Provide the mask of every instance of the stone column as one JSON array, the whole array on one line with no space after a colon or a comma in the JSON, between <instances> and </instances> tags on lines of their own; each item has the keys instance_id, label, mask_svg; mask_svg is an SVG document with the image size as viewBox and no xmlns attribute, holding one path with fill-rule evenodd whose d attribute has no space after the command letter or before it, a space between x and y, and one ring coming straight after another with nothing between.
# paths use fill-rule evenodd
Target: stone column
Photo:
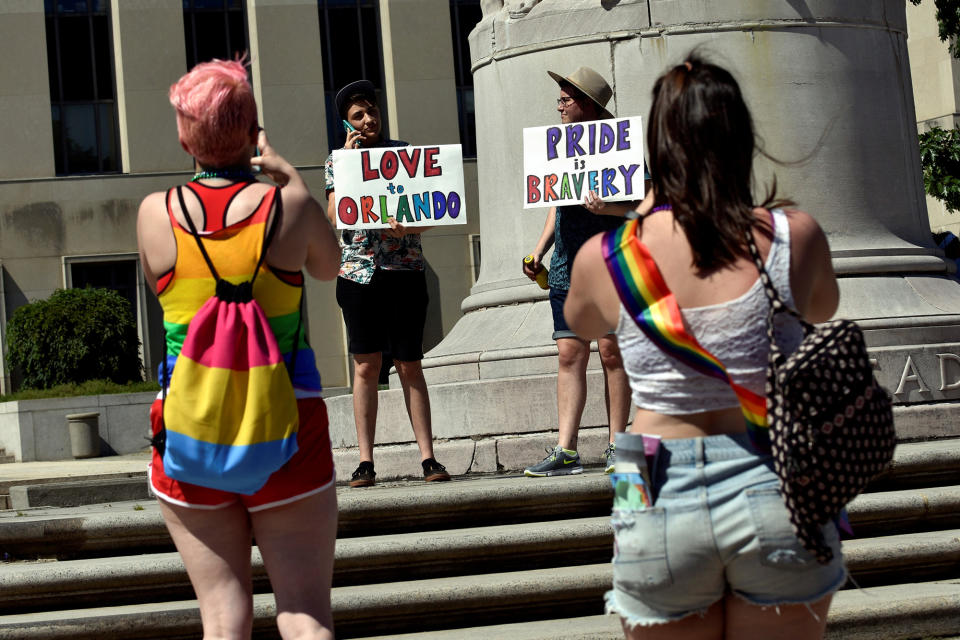
<instances>
[{"instance_id":1,"label":"stone column","mask_svg":"<svg viewBox=\"0 0 960 640\"><path fill-rule=\"evenodd\" d=\"M122 170L126 173L193 170L192 161L178 143L175 115L168 101L169 88L186 72L186 51L184 39L183 4L178 0L112 0L110 8L112 27Z\"/></svg>"},{"instance_id":2,"label":"stone column","mask_svg":"<svg viewBox=\"0 0 960 640\"><path fill-rule=\"evenodd\" d=\"M760 162L756 168L761 185L775 170L780 192L817 217L828 234L843 294L838 315L860 321L877 362L877 376L901 405L916 405L899 412L902 435L909 435L960 397L960 288L931 240L921 185L903 0L852 3L845 0L772 1L705 3L699 0L651 0L647 2L587 4L573 0L525 0L485 5L485 17L470 36L476 94L482 246L482 273L462 307L467 314L423 363L437 396L460 399L455 418L466 420L470 434L555 428L555 348L550 338L550 312L543 293L520 274L520 260L534 245L546 213L522 210L521 129L557 121L553 103L557 89L545 70L570 72L580 65L592 66L609 80L615 91L614 111L619 115L648 114L653 81L667 66L680 63L692 48L735 72L752 110L762 146L776 158L800 163L775 166ZM602 389L594 375L583 425L605 424Z\"/></svg>"},{"instance_id":3,"label":"stone column","mask_svg":"<svg viewBox=\"0 0 960 640\"><path fill-rule=\"evenodd\" d=\"M9 0L0 5L0 39L4 44L7 59L0 67L0 120L3 124L4 139L3 144L4 152L0 158L0 176L6 179L37 177L52 177L55 172L53 137L46 44L44 4L42 0Z\"/></svg>"}]
</instances>

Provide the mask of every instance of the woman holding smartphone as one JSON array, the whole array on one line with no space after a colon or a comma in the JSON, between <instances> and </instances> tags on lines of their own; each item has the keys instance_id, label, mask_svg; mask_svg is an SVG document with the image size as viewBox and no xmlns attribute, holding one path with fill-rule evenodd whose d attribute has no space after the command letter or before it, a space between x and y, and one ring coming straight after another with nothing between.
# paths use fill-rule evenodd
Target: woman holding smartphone
<instances>
[{"instance_id":1,"label":"woman holding smartphone","mask_svg":"<svg viewBox=\"0 0 960 640\"><path fill-rule=\"evenodd\" d=\"M392 358L402 385L407 411L421 455L423 474L426 481L450 480L449 473L434 458L429 396L421 365L423 334L428 300L420 235L426 227L407 228L390 217L391 228L382 230L344 230L341 234L342 259L337 282L337 301L342 310L348 336L348 347L354 361L353 402L360 457L360 464L351 477L350 485L354 487L373 486L375 482L373 451L378 403L378 384L384 351ZM347 133L344 149L410 146L407 142L384 138L381 129L382 120L373 84L365 79L345 85L336 95L335 104ZM336 226L336 202L332 153L326 162L327 214L332 224ZM390 330L385 330L382 320L385 313L391 313Z\"/></svg>"}]
</instances>

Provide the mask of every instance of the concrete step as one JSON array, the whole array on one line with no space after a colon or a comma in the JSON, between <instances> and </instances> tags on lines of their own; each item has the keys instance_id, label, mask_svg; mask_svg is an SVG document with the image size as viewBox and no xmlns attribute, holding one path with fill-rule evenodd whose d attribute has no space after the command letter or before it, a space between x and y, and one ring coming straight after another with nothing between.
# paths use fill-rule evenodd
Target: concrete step
<instances>
[{"instance_id":1,"label":"concrete step","mask_svg":"<svg viewBox=\"0 0 960 640\"><path fill-rule=\"evenodd\" d=\"M960 485L861 494L847 508L856 537L871 537L926 530L938 530L960 527Z\"/></svg>"},{"instance_id":2,"label":"concrete step","mask_svg":"<svg viewBox=\"0 0 960 640\"><path fill-rule=\"evenodd\" d=\"M567 518L609 516L611 490L608 476L596 470L576 476L535 479L503 476L456 480L446 483L407 482L383 484L364 489L338 488L339 517L338 538L503 524L555 520L560 509ZM0 513L0 547L17 558L44 555L65 558L106 552L133 553L148 550L173 549L155 501L146 502L91 505L66 509L36 509Z\"/></svg>"},{"instance_id":3,"label":"concrete step","mask_svg":"<svg viewBox=\"0 0 960 640\"><path fill-rule=\"evenodd\" d=\"M0 509L5 507L20 510L37 507L63 507L95 504L120 500L147 500L146 469L148 457L142 454L99 459L95 461L87 460L20 464L0 470L0 501L4 495L15 494L9 505L0 504ZM915 488L953 484L960 475L960 439L943 439L931 442L901 443L897 448L891 468L869 486L870 491ZM402 477L401 470L415 467L415 463L406 461L391 474L392 461L385 450L382 456L382 469L378 470L381 479ZM338 476L345 484L354 465L354 460L339 460L347 455L338 449ZM23 473L15 473L18 468L24 468Z\"/></svg>"},{"instance_id":4,"label":"concrete step","mask_svg":"<svg viewBox=\"0 0 960 640\"><path fill-rule=\"evenodd\" d=\"M619 638L616 617L597 615L612 576L609 564L524 572L490 574L465 581L456 577L333 589L332 601L338 638L418 638L436 640L510 638L521 640L553 639L568 617L577 633L563 638ZM828 640L914 640L960 634L960 579L843 591L836 595L828 619ZM195 600L26 614L0 618L0 639L37 640L99 640L105 637L179 639L199 636L200 622ZM274 623L275 611L271 594L254 595L254 638L276 638ZM462 622L484 620L490 626L463 628ZM507 623L502 619L510 614L524 622ZM597 603L586 612L579 602ZM429 615L424 615L424 602L428 605Z\"/></svg>"},{"instance_id":5,"label":"concrete step","mask_svg":"<svg viewBox=\"0 0 960 640\"><path fill-rule=\"evenodd\" d=\"M10 508L17 510L28 509L32 506L59 507L72 507L93 504L140 500L144 501L152 499L145 476L140 478L97 479L10 486Z\"/></svg>"},{"instance_id":6,"label":"concrete step","mask_svg":"<svg viewBox=\"0 0 960 640\"><path fill-rule=\"evenodd\" d=\"M532 569L544 566L569 566L609 561L612 545L612 532L607 517L557 521L341 539L336 546L334 584L339 586L497 572L508 566L515 571ZM178 553L155 554L65 561L9 564L0 571L0 614L53 608L64 602L70 602L72 607L183 599L191 597L193 592ZM259 551L253 548L252 559L255 592L266 592L270 588Z\"/></svg>"},{"instance_id":7,"label":"concrete step","mask_svg":"<svg viewBox=\"0 0 960 640\"><path fill-rule=\"evenodd\" d=\"M907 584L857 591L840 591L833 600L828 617L826 640L931 640L936 637L945 640L958 640L960 632L960 580ZM517 640L556 640L560 628L564 640L619 640L623 638L619 617L611 615L597 615L588 617L553 619L521 623L472 627L439 631L371 636L362 636L363 640L487 640L505 638Z\"/></svg>"},{"instance_id":8,"label":"concrete step","mask_svg":"<svg viewBox=\"0 0 960 640\"><path fill-rule=\"evenodd\" d=\"M340 586L430 578L475 575L499 571L508 566L514 572L546 566L575 566L581 564L598 564L609 560L613 541L608 517L594 518L352 538L337 541L334 584ZM50 562L8 564L0 574L0 615L54 608L63 602L70 602L72 607L113 605L189 598L193 593L178 553L158 554ZM846 541L843 546L847 565L858 585L865 586L896 583L908 572L912 579L960 578L960 529ZM257 548L252 553L254 591L268 592L269 583Z\"/></svg>"},{"instance_id":9,"label":"concrete step","mask_svg":"<svg viewBox=\"0 0 960 640\"><path fill-rule=\"evenodd\" d=\"M421 629L460 626L463 620L485 619L493 623L519 618L529 620L554 617L559 610L573 617L600 612L603 594L610 584L612 570L608 564L473 576L468 580L456 577L335 588L331 594L338 637L347 638L370 633L414 632ZM87 640L117 637L130 638L186 638L199 636L199 616L195 600L34 613L0 617L0 640L58 639ZM255 637L275 637L274 610L272 593L255 595ZM583 602L591 603L585 610Z\"/></svg>"},{"instance_id":10,"label":"concrete step","mask_svg":"<svg viewBox=\"0 0 960 640\"><path fill-rule=\"evenodd\" d=\"M873 491L940 486L955 484L960 476L960 438L931 440L926 442L900 443L896 448L894 458L888 469L871 483L869 490Z\"/></svg>"},{"instance_id":11,"label":"concrete step","mask_svg":"<svg viewBox=\"0 0 960 640\"><path fill-rule=\"evenodd\" d=\"M608 477L596 470L577 476L535 479L503 476L455 480L449 483L390 483L364 489L337 488L340 512L338 537L439 530L556 519L561 504L564 516L570 518L609 516L611 491ZM114 554L172 550L172 545L154 500L60 509L34 509L0 512L0 548L15 557L55 556L63 559L107 552ZM847 508L857 537L872 537L910 532L960 528L960 485L862 494Z\"/></svg>"}]
</instances>

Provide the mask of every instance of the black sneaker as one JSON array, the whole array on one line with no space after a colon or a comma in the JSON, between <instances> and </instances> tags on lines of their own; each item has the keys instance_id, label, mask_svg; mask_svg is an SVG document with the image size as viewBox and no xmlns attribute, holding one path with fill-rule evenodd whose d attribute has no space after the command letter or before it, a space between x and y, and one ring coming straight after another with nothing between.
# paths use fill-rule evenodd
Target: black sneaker
<instances>
[{"instance_id":1,"label":"black sneaker","mask_svg":"<svg viewBox=\"0 0 960 640\"><path fill-rule=\"evenodd\" d=\"M350 483L350 487L366 487L375 485L375 474L373 462L368 461L362 461L352 475Z\"/></svg>"},{"instance_id":2,"label":"black sneaker","mask_svg":"<svg viewBox=\"0 0 960 640\"><path fill-rule=\"evenodd\" d=\"M427 482L438 481L448 481L451 479L450 475L446 470L444 466L439 463L433 458L429 458L422 461L424 480Z\"/></svg>"}]
</instances>

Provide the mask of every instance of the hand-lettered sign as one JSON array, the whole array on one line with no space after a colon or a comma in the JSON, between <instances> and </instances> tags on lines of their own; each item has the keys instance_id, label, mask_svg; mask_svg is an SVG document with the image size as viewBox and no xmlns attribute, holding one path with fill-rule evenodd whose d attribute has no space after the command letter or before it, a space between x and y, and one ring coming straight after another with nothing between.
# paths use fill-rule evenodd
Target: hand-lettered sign
<instances>
[{"instance_id":1,"label":"hand-lettered sign","mask_svg":"<svg viewBox=\"0 0 960 640\"><path fill-rule=\"evenodd\" d=\"M620 201L641 200L644 196L644 180L643 139L641 118L637 116L543 127L525 128L523 132L524 174L524 208L533 208L582 203L589 191L593 191L605 201Z\"/></svg>"},{"instance_id":2,"label":"hand-lettered sign","mask_svg":"<svg viewBox=\"0 0 960 640\"><path fill-rule=\"evenodd\" d=\"M334 150L333 157L336 201L337 229L359 229L390 228L389 219L393 218L405 226L431 226L461 224L467 223L461 145L450 145L363 148L352 150Z\"/></svg>"}]
</instances>

